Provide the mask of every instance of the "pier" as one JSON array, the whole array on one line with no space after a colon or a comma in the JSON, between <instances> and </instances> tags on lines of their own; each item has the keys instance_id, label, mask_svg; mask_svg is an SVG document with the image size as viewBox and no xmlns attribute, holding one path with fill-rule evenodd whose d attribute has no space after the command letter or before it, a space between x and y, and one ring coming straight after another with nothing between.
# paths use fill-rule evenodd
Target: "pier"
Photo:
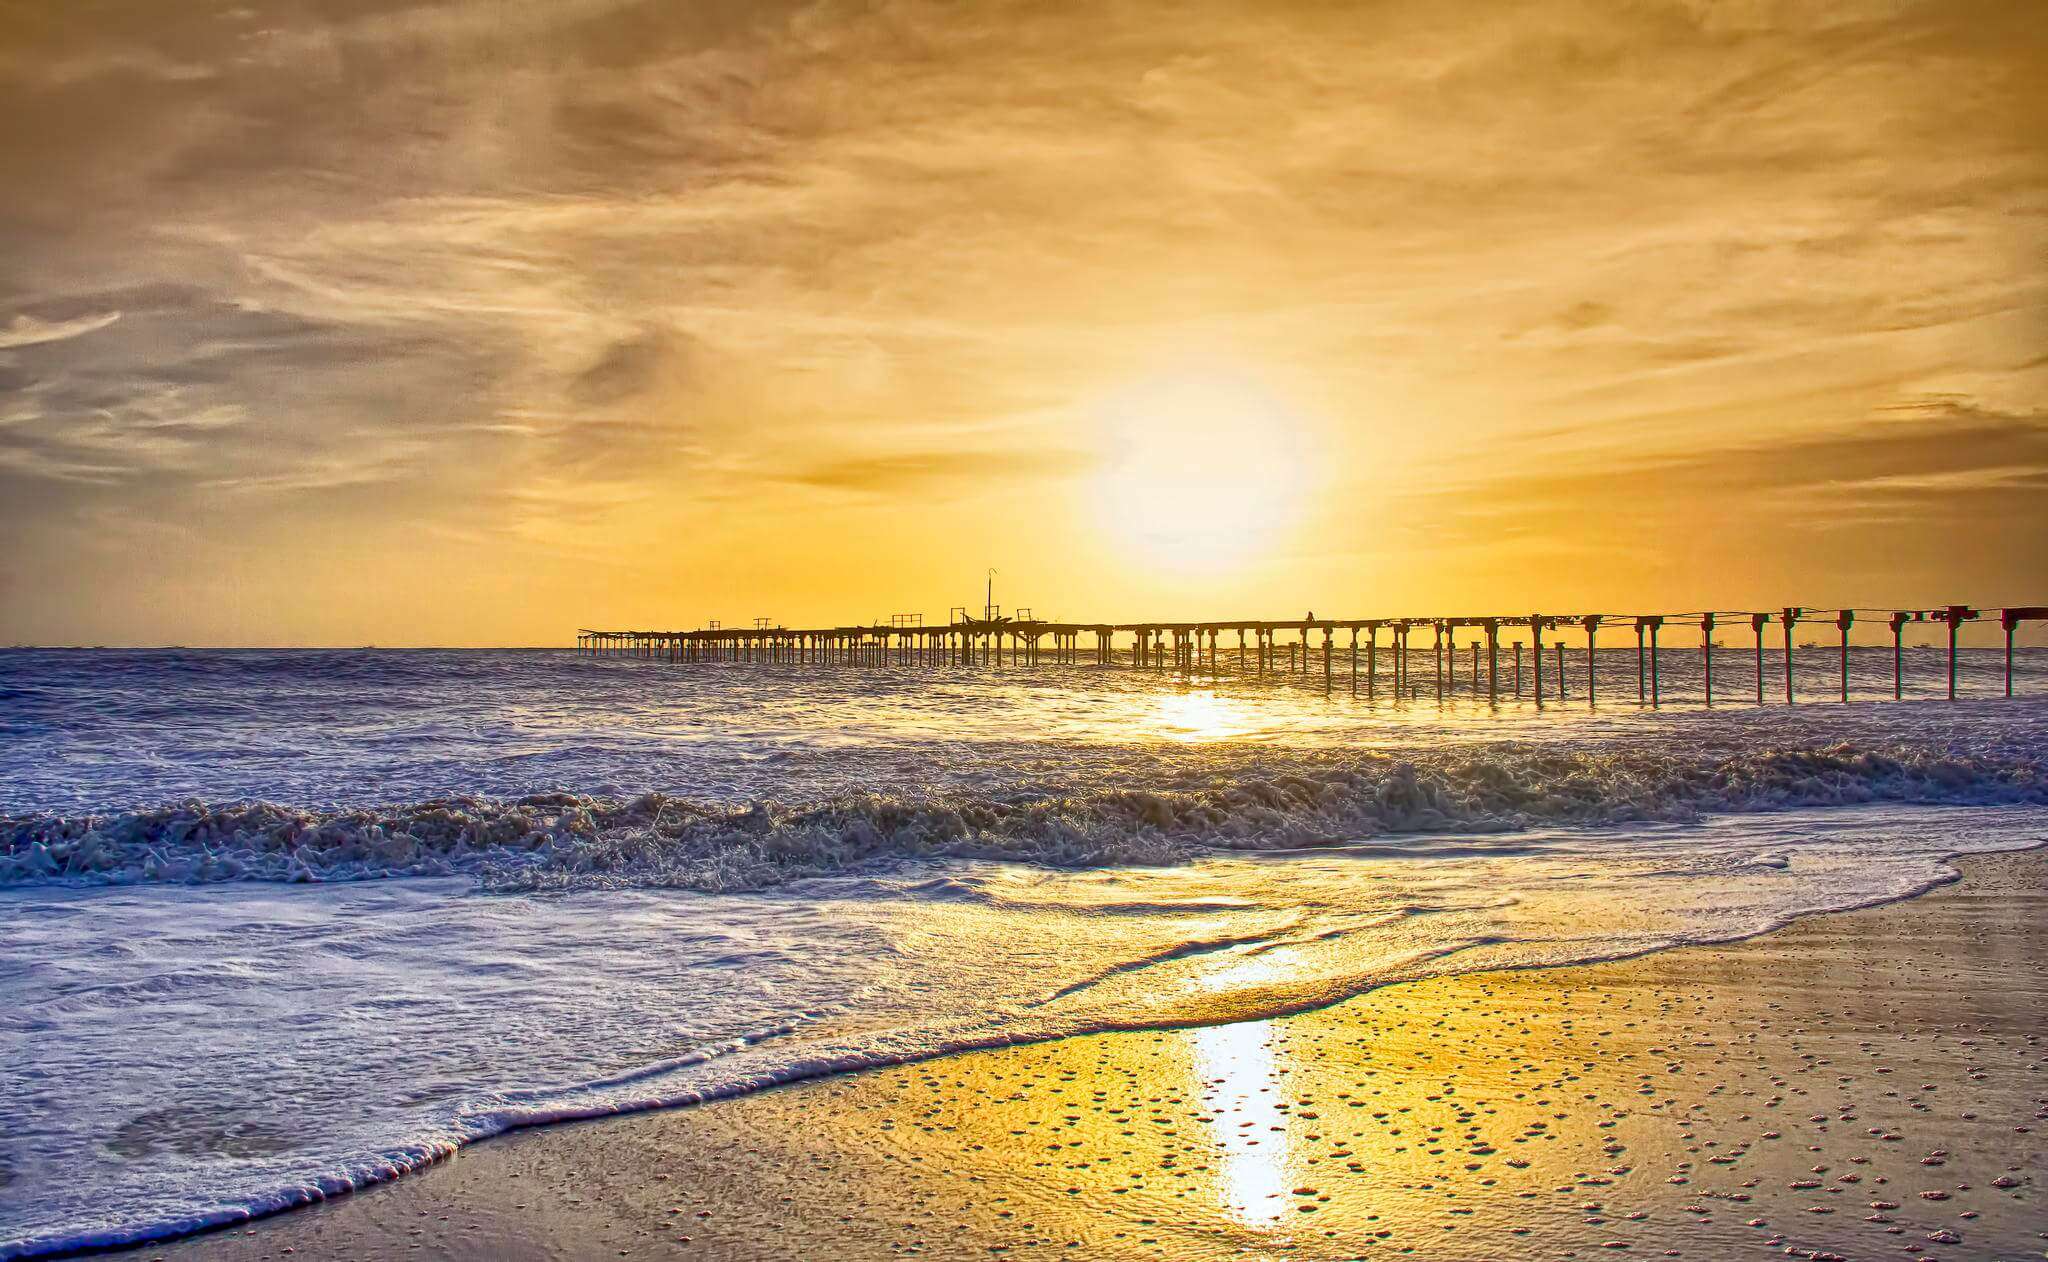
<instances>
[{"instance_id":1,"label":"pier","mask_svg":"<svg viewBox=\"0 0 2048 1262\"><path fill-rule=\"evenodd\" d=\"M1904 699L1908 675L1905 633L1910 626L1945 629L1945 696L1958 699L1959 630L1980 620L2003 628L2003 696L2014 696L2015 635L2022 624L2048 622L2048 605L1995 608L1949 605L1923 609L1809 608L1645 614L1608 613L1096 623L1036 619L1027 608L1005 617L992 607L976 618L956 607L946 625L925 625L919 615L896 615L887 623L790 629L759 618L751 628L728 628L716 623L694 630L580 630L577 650L596 656L625 655L688 664L767 663L822 667L909 666L1001 668L1090 665L1213 677L1319 676L1323 690L1379 698L1530 698L1538 705L1597 700L1599 636L1633 634L1637 701L1654 706L1673 699L1661 676L1660 633L1672 627L1698 631L1704 703L1777 698L1794 704L1799 628L1827 628L1835 643L1803 646L1836 657L1839 686L1834 699L1849 701L1851 630L1861 621L1888 629L1893 699ZM1717 655L1749 658L1735 693L1715 688ZM1747 630L1751 643L1737 648L1715 642L1719 628ZM1773 639L1783 647L1778 670L1766 669L1766 646ZM1460 683L1460 639L1470 645L1469 671ZM1583 657L1583 674L1574 682L1569 660ZM1524 660L1532 690L1524 693Z\"/></svg>"}]
</instances>

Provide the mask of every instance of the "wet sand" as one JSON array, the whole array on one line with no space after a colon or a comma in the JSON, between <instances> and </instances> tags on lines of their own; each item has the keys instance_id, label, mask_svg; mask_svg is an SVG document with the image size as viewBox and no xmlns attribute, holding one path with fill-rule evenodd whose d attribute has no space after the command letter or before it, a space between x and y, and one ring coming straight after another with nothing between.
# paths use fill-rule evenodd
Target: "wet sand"
<instances>
[{"instance_id":1,"label":"wet sand","mask_svg":"<svg viewBox=\"0 0 2048 1262\"><path fill-rule=\"evenodd\" d=\"M403 1258L1380 1258L1738 1257L2016 1259L2048 1253L2048 851L1967 860L1964 881L1907 903L1810 919L1756 940L1588 967L1476 975L1395 986L1306 1016L1198 1030L1098 1036L823 1080L709 1106L530 1131L479 1145L416 1177L314 1208L132 1255L170 1259Z\"/></svg>"}]
</instances>

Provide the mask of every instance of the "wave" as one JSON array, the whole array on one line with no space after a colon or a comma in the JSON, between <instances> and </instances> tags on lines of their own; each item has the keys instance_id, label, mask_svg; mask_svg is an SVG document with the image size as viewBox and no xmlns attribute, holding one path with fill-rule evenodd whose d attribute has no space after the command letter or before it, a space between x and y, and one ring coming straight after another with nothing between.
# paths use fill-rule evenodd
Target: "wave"
<instances>
[{"instance_id":1,"label":"wave","mask_svg":"<svg viewBox=\"0 0 2048 1262\"><path fill-rule=\"evenodd\" d=\"M761 801L737 809L659 791L613 798L560 792L506 798L455 796L379 808L304 808L265 802L179 803L104 815L27 814L0 816L0 885L348 881L390 877L470 875L486 890L508 892L640 886L734 893L924 858L986 859L1062 867L1175 864L1220 851L1276 851L1402 834L1488 834L1540 826L1683 822L1714 814L1881 802L1968 805L2048 803L2048 772L2032 753L1838 744L1715 755L1667 751L1599 752L1498 747L1425 759L1373 755L1285 770L1196 772L1166 788L1124 783L1064 795L852 794L794 806Z\"/></svg>"}]
</instances>

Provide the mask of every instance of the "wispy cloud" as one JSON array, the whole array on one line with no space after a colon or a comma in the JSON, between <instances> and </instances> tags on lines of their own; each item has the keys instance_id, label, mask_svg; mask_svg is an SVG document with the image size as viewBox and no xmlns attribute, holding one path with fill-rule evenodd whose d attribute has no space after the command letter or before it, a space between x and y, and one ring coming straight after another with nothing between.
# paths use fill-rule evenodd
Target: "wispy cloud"
<instances>
[{"instance_id":1,"label":"wispy cloud","mask_svg":"<svg viewBox=\"0 0 2048 1262\"><path fill-rule=\"evenodd\" d=\"M107 327L119 319L121 313L116 311L94 316L87 316L65 321L43 321L24 314L17 315L0 330L0 350L37 345L79 337Z\"/></svg>"},{"instance_id":2,"label":"wispy cloud","mask_svg":"<svg viewBox=\"0 0 2048 1262\"><path fill-rule=\"evenodd\" d=\"M1572 500L1625 481L1671 500L1829 501L1843 521L1873 524L1975 485L1993 497L2030 490L2048 387L2048 145L2048 51L2034 13L1992 0L1824 5L1530 5L1112 4L560 3L251 0L199 8L117 0L20 16L0 58L0 230L0 524L51 570L95 579L59 530L121 501L138 537L234 497L238 520L292 521L327 541L367 539L394 521L511 593L559 556L604 547L650 581L733 551L736 501L856 519L898 497L1053 491L1085 470L1099 442L1091 404L1167 358L1249 363L1314 403L1337 485L1484 488L1471 502L1423 496L1428 511L1562 540ZM227 521L179 538L195 566L234 552ZM1947 393L1974 406L1900 416L1886 407ZM1119 574L1059 569L1113 591ZM991 546L1039 547L1021 527ZM763 566L798 587L801 564Z\"/></svg>"},{"instance_id":3,"label":"wispy cloud","mask_svg":"<svg viewBox=\"0 0 2048 1262\"><path fill-rule=\"evenodd\" d=\"M912 509L930 506L930 498L1017 481L1066 475L1086 467L1089 459L1079 452L1013 451L892 453L794 464L789 468L763 474L764 480L827 490L874 496L917 496L905 504Z\"/></svg>"}]
</instances>

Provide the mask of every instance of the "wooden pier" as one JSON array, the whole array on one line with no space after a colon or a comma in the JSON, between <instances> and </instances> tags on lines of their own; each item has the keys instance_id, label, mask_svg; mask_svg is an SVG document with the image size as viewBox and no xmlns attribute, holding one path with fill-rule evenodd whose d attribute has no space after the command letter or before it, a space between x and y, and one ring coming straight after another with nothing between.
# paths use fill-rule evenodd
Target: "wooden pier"
<instances>
[{"instance_id":1,"label":"wooden pier","mask_svg":"<svg viewBox=\"0 0 2048 1262\"><path fill-rule=\"evenodd\" d=\"M902 615L886 624L799 628L766 625L688 630L580 630L578 651L595 655L625 655L683 663L771 663L812 666L928 666L989 667L1082 665L1176 672L1185 676L1321 676L1322 689L1377 697L1383 688L1399 699L1457 697L1459 633L1471 632L1471 662L1465 694L1495 702L1503 698L1502 635L1527 633L1534 704L1596 700L1596 653L1600 634L1633 631L1639 701L1655 706L1668 698L1660 673L1659 634L1669 626L1698 629L1706 705L1735 698L1714 688L1717 652L1750 655L1715 643L1716 628L1745 626L1752 638L1754 703L1767 701L1766 640L1782 640L1782 700L1794 703L1795 629L1826 626L1837 632L1839 700L1850 699L1850 635L1859 618L1884 624L1891 634L1893 699L1904 698L1907 667L1904 639L1908 626L1938 626L1946 629L1945 688L1950 701L1958 697L1958 635L1964 624L1995 618L2004 633L2003 696L2014 695L2015 632L2026 622L2048 622L2048 605L1989 609L1950 605L1927 609L1783 608L1773 611L1698 611L1675 614L1588 614L1108 623L1049 621L1028 616L968 618L956 610L952 623L927 626ZM1585 661L1582 696L1568 694L1567 639ZM1512 697L1523 697L1523 641L1512 641ZM1556 658L1546 679L1546 646Z\"/></svg>"}]
</instances>

